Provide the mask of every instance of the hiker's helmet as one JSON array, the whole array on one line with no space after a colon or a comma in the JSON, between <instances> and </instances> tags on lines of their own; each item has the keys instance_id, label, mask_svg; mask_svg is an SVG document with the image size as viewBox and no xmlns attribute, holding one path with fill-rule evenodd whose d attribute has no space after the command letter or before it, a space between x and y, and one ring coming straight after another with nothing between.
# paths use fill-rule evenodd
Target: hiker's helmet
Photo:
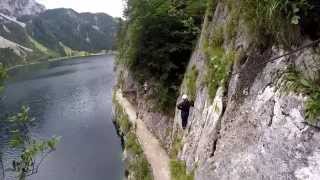
<instances>
[{"instance_id":1,"label":"hiker's helmet","mask_svg":"<svg viewBox=\"0 0 320 180\"><path fill-rule=\"evenodd\" d=\"M185 93L182 97L183 100L187 100L188 98L188 97Z\"/></svg>"}]
</instances>

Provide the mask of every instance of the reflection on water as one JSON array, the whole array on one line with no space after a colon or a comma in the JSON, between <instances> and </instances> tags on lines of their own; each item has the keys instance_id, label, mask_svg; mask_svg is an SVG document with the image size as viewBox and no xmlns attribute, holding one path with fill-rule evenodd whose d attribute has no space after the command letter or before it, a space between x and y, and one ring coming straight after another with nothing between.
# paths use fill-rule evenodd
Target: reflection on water
<instances>
[{"instance_id":1,"label":"reflection on water","mask_svg":"<svg viewBox=\"0 0 320 180\"><path fill-rule=\"evenodd\" d=\"M73 60L39 64L16 69L9 72L10 76L0 102L0 118L4 119L9 113L18 112L21 105L26 105L30 106L32 116L36 117L36 125L33 129L33 135L40 138L46 138L55 135L62 136L62 140L54 153L50 155L42 165L38 174L29 178L31 180L117 180L123 178L123 171L121 157L121 144L112 123L111 103L112 97L112 88L114 79L113 68L113 57L109 56L102 56ZM17 157L18 152L8 148L8 140L5 125L0 123L0 147L4 153L2 156L6 168L10 168L10 162ZM6 171L6 180L12 179L13 175Z\"/></svg>"}]
</instances>

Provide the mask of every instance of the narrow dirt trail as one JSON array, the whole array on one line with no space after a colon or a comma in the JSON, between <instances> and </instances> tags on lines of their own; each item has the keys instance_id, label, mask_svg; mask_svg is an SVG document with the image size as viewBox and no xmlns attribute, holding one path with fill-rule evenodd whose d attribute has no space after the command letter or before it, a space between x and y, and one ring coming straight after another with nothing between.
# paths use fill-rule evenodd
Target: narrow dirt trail
<instances>
[{"instance_id":1,"label":"narrow dirt trail","mask_svg":"<svg viewBox=\"0 0 320 180\"><path fill-rule=\"evenodd\" d=\"M140 119L136 119L136 110L134 106L125 98L123 97L122 93L119 89L116 93L116 98L117 100L121 105L129 116L129 120L134 124L136 124L136 134L140 143L141 144L144 151L144 153L147 159L151 166L153 172L154 180L170 180L170 170L169 165L170 159L166 152L161 146L159 142L155 137L147 128L143 121Z\"/></svg>"}]
</instances>

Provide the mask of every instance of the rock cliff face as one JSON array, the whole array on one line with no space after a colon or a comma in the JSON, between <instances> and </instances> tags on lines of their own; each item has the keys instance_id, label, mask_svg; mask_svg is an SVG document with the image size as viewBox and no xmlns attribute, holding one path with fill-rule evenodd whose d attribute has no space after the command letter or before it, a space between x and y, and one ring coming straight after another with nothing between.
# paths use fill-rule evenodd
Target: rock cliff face
<instances>
[{"instance_id":1,"label":"rock cliff face","mask_svg":"<svg viewBox=\"0 0 320 180\"><path fill-rule=\"evenodd\" d=\"M24 15L34 15L39 14L44 11L45 11L45 7L34 0L2 0L0 4L0 12L4 14L9 16L18 17Z\"/></svg>"},{"instance_id":2,"label":"rock cliff face","mask_svg":"<svg viewBox=\"0 0 320 180\"><path fill-rule=\"evenodd\" d=\"M195 179L199 180L230 179L320 179L320 146L318 142L320 140L319 127L308 125L305 112L305 104L307 97L297 93L284 93L281 85L288 68L293 65L306 75L313 76L313 78L319 78L320 63L319 46L269 62L268 60L286 53L284 50L271 47L261 50L251 46L251 40L245 27L240 24L237 28L235 40L233 45L225 41L223 48L227 51L234 49L238 52L246 52L245 56L233 65L229 80L225 88L221 87L217 90L215 98L211 101L208 92L208 88L204 84L207 68L206 64L207 58L205 54L203 45L206 38L213 36L214 28L219 25L227 23L228 9L223 4L219 4L216 9L212 20L207 17L199 44L192 56L188 72L195 66L200 73L197 79L197 89L194 108L189 119L189 127L183 136L183 147L178 157L185 161L189 170L195 170ZM180 115L178 111L176 112L174 134L179 134ZM187 89L184 82L181 89L181 94L186 93Z\"/></svg>"},{"instance_id":3,"label":"rock cliff face","mask_svg":"<svg viewBox=\"0 0 320 180\"><path fill-rule=\"evenodd\" d=\"M79 13L71 9L58 8L60 9L54 9L48 10L42 13L28 21L26 21L27 26L27 30L30 36L45 46L56 51L65 51L65 45L66 46L72 49L82 51L97 52L108 49L112 49L117 29L117 21L112 17L104 13ZM61 45L62 42L63 48Z\"/></svg>"},{"instance_id":4,"label":"rock cliff face","mask_svg":"<svg viewBox=\"0 0 320 180\"><path fill-rule=\"evenodd\" d=\"M135 105L138 111L138 116L143 120L147 127L149 131L153 133L158 139L164 148L169 152L172 139L171 134L172 134L173 120L170 116L162 113L153 111L153 103L150 99L146 98L140 90L137 94L136 90L139 89L139 84L132 78L132 74L125 67L118 65L117 69L118 75L118 82L124 80L120 83L122 87L117 87L123 89L124 93L129 96L127 98ZM153 92L148 92L151 93Z\"/></svg>"},{"instance_id":5,"label":"rock cliff face","mask_svg":"<svg viewBox=\"0 0 320 180\"><path fill-rule=\"evenodd\" d=\"M210 90L207 85L208 63L210 59L207 52L208 46L207 41L213 39L217 34L217 27L226 25L230 19L230 11L226 4L220 3L211 11L207 12L200 39L190 61L186 74L194 70L198 72L196 79L195 105L189 117L188 129L182 132L180 113L177 109L174 118L158 113L153 113L150 109L150 105L143 100L137 103L147 125L167 148L169 153L175 146L176 137L181 138L178 158L186 162L187 168L190 172L195 171L195 180L224 180L231 179L236 180L245 179L249 180L266 179L320 179L320 141L319 125L308 120L305 107L310 96L297 92L286 90L287 73L293 65L304 77L311 79L320 79L320 46L316 45L299 52L271 61L272 58L288 53L288 50L271 45L259 47L253 45L253 40L248 29L240 19L231 42L226 31L222 32L222 51L235 53L235 59L224 85L218 87L214 97L210 97ZM121 76L125 85L124 89L131 89L137 86L130 77L130 73L123 70ZM181 87L181 95L189 92L186 79ZM310 39L302 37L303 44L310 43Z\"/></svg>"}]
</instances>

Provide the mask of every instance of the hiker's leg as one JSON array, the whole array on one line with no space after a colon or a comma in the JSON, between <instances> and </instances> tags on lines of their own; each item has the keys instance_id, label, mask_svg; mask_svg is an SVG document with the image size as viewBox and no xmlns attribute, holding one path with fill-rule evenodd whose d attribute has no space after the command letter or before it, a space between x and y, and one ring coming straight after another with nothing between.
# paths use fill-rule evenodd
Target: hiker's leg
<instances>
[{"instance_id":1,"label":"hiker's leg","mask_svg":"<svg viewBox=\"0 0 320 180\"><path fill-rule=\"evenodd\" d=\"M187 125L187 119L185 118L183 119L182 120L182 128L185 129Z\"/></svg>"},{"instance_id":2,"label":"hiker's leg","mask_svg":"<svg viewBox=\"0 0 320 180\"><path fill-rule=\"evenodd\" d=\"M182 127L184 130L187 126L188 120L188 115L190 114L186 113L182 113L181 116L182 114L181 118L182 116Z\"/></svg>"}]
</instances>

